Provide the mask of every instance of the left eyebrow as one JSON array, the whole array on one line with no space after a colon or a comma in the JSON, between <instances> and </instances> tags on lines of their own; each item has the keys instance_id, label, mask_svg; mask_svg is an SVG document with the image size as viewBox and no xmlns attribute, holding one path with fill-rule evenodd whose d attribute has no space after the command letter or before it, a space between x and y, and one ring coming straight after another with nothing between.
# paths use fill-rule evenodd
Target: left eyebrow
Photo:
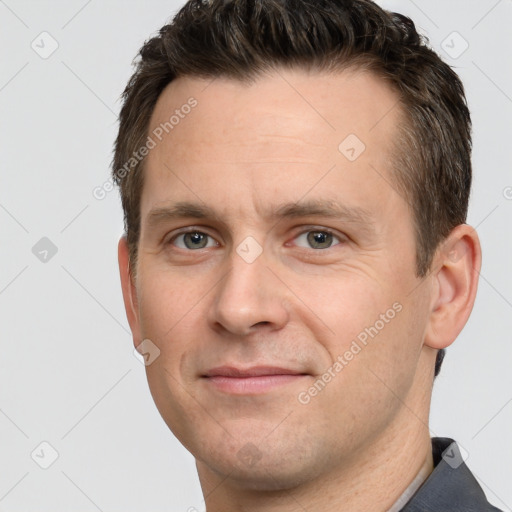
<instances>
[{"instance_id":1,"label":"left eyebrow","mask_svg":"<svg viewBox=\"0 0 512 512\"><path fill-rule=\"evenodd\" d=\"M370 224L374 222L374 218L373 214L364 208L352 206L345 206L334 201L316 200L310 200L297 203L286 203L278 206L273 210L272 217L279 218L290 218L314 216L319 216L344 220L364 224Z\"/></svg>"},{"instance_id":2,"label":"left eyebrow","mask_svg":"<svg viewBox=\"0 0 512 512\"><path fill-rule=\"evenodd\" d=\"M272 216L279 220L289 218L322 217L349 224L356 228L360 234L371 236L375 234L375 217L373 213L366 209L358 206L341 204L335 200L309 200L296 203L287 203L277 206L273 212Z\"/></svg>"}]
</instances>

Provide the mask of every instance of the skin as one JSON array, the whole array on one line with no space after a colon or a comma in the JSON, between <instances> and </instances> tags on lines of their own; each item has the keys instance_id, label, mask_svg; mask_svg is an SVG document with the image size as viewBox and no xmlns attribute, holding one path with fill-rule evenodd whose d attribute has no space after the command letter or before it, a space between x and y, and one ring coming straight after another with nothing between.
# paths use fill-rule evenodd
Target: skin
<instances>
[{"instance_id":1,"label":"skin","mask_svg":"<svg viewBox=\"0 0 512 512\"><path fill-rule=\"evenodd\" d=\"M136 268L130 270L126 239L119 242L119 261L125 304L135 346L149 338L161 353L146 369L152 397L170 429L195 457L208 512L313 510L338 511L388 510L422 468L433 469L428 420L436 351L451 344L467 321L475 298L481 255L477 233L467 225L457 226L436 253L431 272L423 279L415 275L416 247L410 206L392 185L393 142L400 116L396 94L372 74L347 70L330 75L300 70L275 70L249 85L228 79L205 80L186 76L173 81L161 94L151 118L150 131L166 120L193 95L199 103L147 156L141 204L141 231ZM260 365L290 368L305 375L260 393L236 394L220 391L205 374L209 369L225 365L247 368ZM365 219L303 211L300 216L275 217L270 214L284 203L300 203L330 201L365 213ZM350 347L353 340L397 303L402 309L337 373L332 366ZM201 218L165 215L164 210L186 201L211 208L214 214ZM367 148L351 163L337 147L350 134L356 134ZM331 368L331 381L305 405L297 399ZM249 264L236 249L250 235L263 251ZM308 232L332 231L332 245L321 249L308 244ZM189 249L185 244L184 229L208 234L206 247Z\"/></svg>"}]
</instances>

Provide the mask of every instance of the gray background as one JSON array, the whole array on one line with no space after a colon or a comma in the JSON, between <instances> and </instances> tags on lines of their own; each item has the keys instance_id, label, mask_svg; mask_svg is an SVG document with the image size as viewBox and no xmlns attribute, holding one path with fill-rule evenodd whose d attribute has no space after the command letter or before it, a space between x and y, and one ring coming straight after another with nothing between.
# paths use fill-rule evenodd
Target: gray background
<instances>
[{"instance_id":1,"label":"gray background","mask_svg":"<svg viewBox=\"0 0 512 512\"><path fill-rule=\"evenodd\" d=\"M205 509L192 458L175 440L159 416L148 391L143 365L135 357L122 303L116 259L116 245L123 228L117 189L99 201L91 192L107 180L121 92L131 73L130 63L144 40L165 22L182 1L32 1L0 0L1 38L0 118L1 164L0 213L1 238L0 305L1 316L0 389L0 511L188 511ZM485 253L477 301L470 321L449 352L435 385L431 418L432 435L454 437L468 453L467 461L492 502L507 512L512 510L512 442L510 438L512 422L512 278L510 273L512 201L511 151L512 137L511 0L383 1L382 6L410 15L435 47L457 70L465 83L474 123L474 187L468 223L477 226ZM55 40L59 46L51 56L43 54L51 50Z\"/></svg>"}]
</instances>

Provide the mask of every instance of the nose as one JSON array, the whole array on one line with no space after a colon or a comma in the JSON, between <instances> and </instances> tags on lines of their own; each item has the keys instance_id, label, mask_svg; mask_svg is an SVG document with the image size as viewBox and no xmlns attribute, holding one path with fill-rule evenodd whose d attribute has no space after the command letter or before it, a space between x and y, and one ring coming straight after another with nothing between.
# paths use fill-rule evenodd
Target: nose
<instances>
[{"instance_id":1,"label":"nose","mask_svg":"<svg viewBox=\"0 0 512 512\"><path fill-rule=\"evenodd\" d=\"M234 250L230 258L230 266L229 270L216 286L208 314L209 325L215 330L220 330L239 336L247 336L262 329L271 330L279 330L288 322L289 314L286 306L289 302L286 297L287 289L283 283L269 267L263 253L255 261L248 263Z\"/></svg>"}]
</instances>

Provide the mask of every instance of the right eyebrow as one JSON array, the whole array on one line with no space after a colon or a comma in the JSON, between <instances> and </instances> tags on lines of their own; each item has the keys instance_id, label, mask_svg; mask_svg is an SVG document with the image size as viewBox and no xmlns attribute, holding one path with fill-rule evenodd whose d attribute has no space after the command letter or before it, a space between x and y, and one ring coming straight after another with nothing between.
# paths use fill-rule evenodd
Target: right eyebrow
<instances>
[{"instance_id":1,"label":"right eyebrow","mask_svg":"<svg viewBox=\"0 0 512 512\"><path fill-rule=\"evenodd\" d=\"M158 207L154 208L148 213L146 223L150 228L169 221L181 218L190 218L203 219L208 218L218 220L220 220L216 212L210 207L198 203L186 202L179 202L167 207Z\"/></svg>"}]
</instances>

